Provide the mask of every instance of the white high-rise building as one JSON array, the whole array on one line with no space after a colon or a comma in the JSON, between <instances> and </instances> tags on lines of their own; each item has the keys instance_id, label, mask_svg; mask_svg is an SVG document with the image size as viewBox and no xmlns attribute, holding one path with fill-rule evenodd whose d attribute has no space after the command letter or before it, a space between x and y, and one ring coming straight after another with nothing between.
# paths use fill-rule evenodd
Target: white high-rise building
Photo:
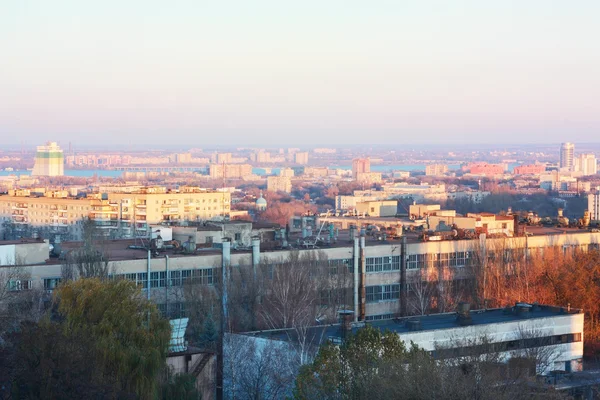
<instances>
[{"instance_id":1,"label":"white high-rise building","mask_svg":"<svg viewBox=\"0 0 600 400\"><path fill-rule=\"evenodd\" d=\"M600 193L597 192L593 193L589 193L588 196L588 209L590 214L590 218L592 221L596 221L600 220Z\"/></svg>"},{"instance_id":2,"label":"white high-rise building","mask_svg":"<svg viewBox=\"0 0 600 400\"><path fill-rule=\"evenodd\" d=\"M583 176L594 175L597 173L597 162L596 158L594 154L582 154L577 157L576 162L576 170L582 173Z\"/></svg>"},{"instance_id":3,"label":"white high-rise building","mask_svg":"<svg viewBox=\"0 0 600 400\"><path fill-rule=\"evenodd\" d=\"M562 170L564 168L570 171L574 170L574 144L569 142L561 143L560 154L560 162L559 166Z\"/></svg>"},{"instance_id":4,"label":"white high-rise building","mask_svg":"<svg viewBox=\"0 0 600 400\"><path fill-rule=\"evenodd\" d=\"M35 158L35 162L32 174L34 176L64 176L64 157L63 150L58 146L56 142L48 142L43 146L37 146L37 150Z\"/></svg>"}]
</instances>

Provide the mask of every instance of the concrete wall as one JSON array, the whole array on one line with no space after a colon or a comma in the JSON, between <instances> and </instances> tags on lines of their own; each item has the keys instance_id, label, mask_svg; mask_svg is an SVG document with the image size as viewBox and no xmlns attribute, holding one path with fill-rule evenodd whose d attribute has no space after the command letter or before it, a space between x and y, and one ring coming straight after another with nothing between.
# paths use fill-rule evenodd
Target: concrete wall
<instances>
[{"instance_id":1,"label":"concrete wall","mask_svg":"<svg viewBox=\"0 0 600 400\"><path fill-rule=\"evenodd\" d=\"M49 245L47 241L42 242L28 243L22 243L6 245L0 245L0 265L28 265L43 264L49 257Z\"/></svg>"}]
</instances>

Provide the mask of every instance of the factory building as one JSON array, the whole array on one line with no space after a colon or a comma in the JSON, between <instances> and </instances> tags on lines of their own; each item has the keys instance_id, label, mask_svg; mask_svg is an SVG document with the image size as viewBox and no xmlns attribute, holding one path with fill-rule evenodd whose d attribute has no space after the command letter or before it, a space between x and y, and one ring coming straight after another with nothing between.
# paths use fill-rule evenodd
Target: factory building
<instances>
[{"instance_id":1,"label":"factory building","mask_svg":"<svg viewBox=\"0 0 600 400\"><path fill-rule=\"evenodd\" d=\"M396 333L407 346L411 343L428 352L437 360L458 360L475 356L482 357L488 354L494 354L493 361L507 363L514 358L519 360L528 359L536 373L545 375L555 371L573 372L582 370L584 330L584 315L582 310L536 304L518 303L512 307L471 311L468 304L460 304L458 312L376 321L368 323L378 330ZM315 338L315 344L322 344L326 341L341 344L349 332L355 333L365 324L342 320L340 325L315 326L309 329L308 337ZM292 353L300 347L293 345L293 339L299 337L284 329L233 334L232 339L246 338L262 346L272 341L292 343L286 348Z\"/></svg>"},{"instance_id":2,"label":"factory building","mask_svg":"<svg viewBox=\"0 0 600 400\"><path fill-rule=\"evenodd\" d=\"M324 231L314 230L315 236L304 232L291 236L276 231L273 235L260 235L243 224L221 227L206 227L210 232L197 229L193 233L179 232L182 241L192 235L197 249L190 252L179 252L166 248L148 263L145 250L127 248L133 240L108 241L105 246L110 259L111 271L135 281L146 288L148 268L151 274L150 288L163 288L152 294L158 304L165 303L165 277L169 275L172 288L181 288L181 276L198 276L199 282L212 285L220 274L220 267L223 257L227 258L232 266L249 266L257 263L276 264L292 256L322 257L338 273L349 274L352 296L344 306L353 310L357 321L384 319L407 314L406 284L418 277L425 268L451 268L455 280L468 277L479 255L492 253L500 248L506 260L526 260L547 248L560 249L564 254L600 248L600 233L582 231L576 228L558 228L528 227L528 236L488 238L484 233L475 238L449 239L442 236L427 239L409 231L386 235L377 230L359 237L356 227L347 232L330 229ZM49 257L49 244L41 241L34 244L40 249L22 252L21 267L32 287L51 289L61 278L61 259ZM0 246L6 246L8 253L15 254L12 246L21 244L14 242L0 242ZM64 250L81 246L77 242L61 244ZM221 245L226 235L229 243L239 243L226 249ZM334 237L316 242L316 235ZM2 265L10 264L11 257L0 259Z\"/></svg>"}]
</instances>

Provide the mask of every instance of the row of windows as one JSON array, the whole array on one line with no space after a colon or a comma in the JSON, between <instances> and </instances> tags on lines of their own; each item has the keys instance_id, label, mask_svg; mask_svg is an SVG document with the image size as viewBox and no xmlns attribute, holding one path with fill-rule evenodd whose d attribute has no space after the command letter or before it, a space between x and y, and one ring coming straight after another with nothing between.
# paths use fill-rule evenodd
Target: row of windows
<instances>
[{"instance_id":1,"label":"row of windows","mask_svg":"<svg viewBox=\"0 0 600 400\"><path fill-rule=\"evenodd\" d=\"M383 314L366 316L365 320L368 321L372 321L385 320L392 319L396 316L393 314L389 313L387 314Z\"/></svg>"},{"instance_id":2,"label":"row of windows","mask_svg":"<svg viewBox=\"0 0 600 400\"><path fill-rule=\"evenodd\" d=\"M194 284L211 285L215 283L213 267L208 269L180 270L169 271L169 287L175 287L190 284ZM146 272L141 272L139 273L133 273L114 275L113 277L117 279L127 279L146 290L148 283L148 277ZM150 287L155 288L166 287L167 279L167 275L166 271L150 272Z\"/></svg>"},{"instance_id":3,"label":"row of windows","mask_svg":"<svg viewBox=\"0 0 600 400\"><path fill-rule=\"evenodd\" d=\"M391 284L389 285L367 286L366 289L366 302L369 303L399 299L400 295L400 284Z\"/></svg>"},{"instance_id":4,"label":"row of windows","mask_svg":"<svg viewBox=\"0 0 600 400\"><path fill-rule=\"evenodd\" d=\"M334 259L328 261L329 267L329 273L332 275L336 275L336 274L345 272L345 268L349 273L353 273L354 268L352 259Z\"/></svg>"},{"instance_id":5,"label":"row of windows","mask_svg":"<svg viewBox=\"0 0 600 400\"><path fill-rule=\"evenodd\" d=\"M412 254L408 256L407 265L407 269L412 270L412 269L433 268L444 266L457 267L463 267L472 265L473 259L473 252L469 251L464 252L442 253Z\"/></svg>"},{"instance_id":6,"label":"row of windows","mask_svg":"<svg viewBox=\"0 0 600 400\"><path fill-rule=\"evenodd\" d=\"M400 270L400 256L385 256L383 257L372 257L366 258L366 273L378 272L395 271Z\"/></svg>"},{"instance_id":7,"label":"row of windows","mask_svg":"<svg viewBox=\"0 0 600 400\"><path fill-rule=\"evenodd\" d=\"M522 339L493 343L489 343L477 345L444 349L437 349L432 353L435 358L440 359L473 356L482 354L495 353L548 346L568 343L581 342L582 338L582 333L566 334Z\"/></svg>"}]
</instances>

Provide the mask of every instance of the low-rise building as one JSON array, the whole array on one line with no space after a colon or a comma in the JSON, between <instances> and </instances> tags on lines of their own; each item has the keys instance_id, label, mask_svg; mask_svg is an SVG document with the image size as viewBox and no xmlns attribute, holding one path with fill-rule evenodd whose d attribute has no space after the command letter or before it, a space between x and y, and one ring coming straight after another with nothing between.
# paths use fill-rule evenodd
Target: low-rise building
<instances>
[{"instance_id":1,"label":"low-rise building","mask_svg":"<svg viewBox=\"0 0 600 400\"><path fill-rule=\"evenodd\" d=\"M564 307L522 303L517 303L514 307L470 311L468 305L461 305L462 309L455 313L435 314L398 320L394 319L375 320L369 323L373 328L396 333L402 341L408 345L413 344L428 352L436 359L450 359L489 354L495 354L495 361L507 363L513 358L528 359L535 367L535 372L543 375L555 371L577 371L582 370L584 330L584 315L581 310ZM348 332L356 333L364 324L347 322L338 325L316 326L309 328L308 338L317 338L314 344L321 344L326 341L341 344ZM259 343L272 340L288 342L292 343L297 336L282 329L263 332L248 332L241 335L254 339ZM295 351L299 346L288 346L288 351Z\"/></svg>"},{"instance_id":2,"label":"low-rise building","mask_svg":"<svg viewBox=\"0 0 600 400\"><path fill-rule=\"evenodd\" d=\"M392 217L396 215L397 211L398 204L397 200L385 200L381 201L369 201L356 203L355 209L358 214L368 215L374 217Z\"/></svg>"}]
</instances>

